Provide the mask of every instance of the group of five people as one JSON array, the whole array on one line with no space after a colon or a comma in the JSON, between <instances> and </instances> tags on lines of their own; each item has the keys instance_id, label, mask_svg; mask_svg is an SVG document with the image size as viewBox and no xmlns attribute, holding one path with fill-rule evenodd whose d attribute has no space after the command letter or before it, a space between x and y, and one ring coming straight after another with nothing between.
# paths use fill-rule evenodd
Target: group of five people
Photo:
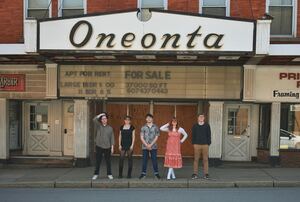
<instances>
[{"instance_id":1,"label":"group of five people","mask_svg":"<svg viewBox=\"0 0 300 202\"><path fill-rule=\"evenodd\" d=\"M139 179L144 179L146 176L147 166L149 155L151 158L155 177L159 179L161 178L159 174L157 158L157 141L160 135L160 131L167 132L168 136L164 161L164 167L168 167L167 180L176 179L174 170L183 167L181 149L181 144L187 139L188 135L184 129L179 126L177 119L174 116L169 123L167 123L159 128L153 123L153 114L146 114L146 124L141 128L140 137L142 144L142 170ZM92 179L94 180L98 178L100 166L103 156L106 162L107 174L108 179L113 179L111 168L111 156L114 152L115 141L113 128L108 125L108 117L107 113L101 113L93 119L96 129L96 136L95 140L96 146L96 163L94 175ZM202 156L203 164L203 178L209 179L208 168L208 154L209 146L211 143L211 132L209 124L205 122L205 115L199 113L197 123L192 126L192 143L194 147L194 159L192 179L195 179L199 178L199 160ZM120 128L119 133L119 149L120 153L119 164L119 178L123 178L123 170L124 160L127 154L128 160L128 167L127 178L132 178L133 158L133 152L135 140L135 128L131 123L131 116L125 116L124 123Z\"/></svg>"}]
</instances>

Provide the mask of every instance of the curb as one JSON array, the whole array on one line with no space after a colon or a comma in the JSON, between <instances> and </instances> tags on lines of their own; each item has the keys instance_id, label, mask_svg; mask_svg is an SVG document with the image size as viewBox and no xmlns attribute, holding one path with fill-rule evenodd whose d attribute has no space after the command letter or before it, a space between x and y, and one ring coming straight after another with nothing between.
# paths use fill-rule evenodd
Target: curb
<instances>
[{"instance_id":1,"label":"curb","mask_svg":"<svg viewBox=\"0 0 300 202\"><path fill-rule=\"evenodd\" d=\"M22 181L4 182L0 182L0 188L86 188L105 189L110 188L114 189L139 188L199 188L242 188L265 187L300 187L300 181L286 181L282 180L270 181L211 181L198 180L178 179L174 181L160 180L112 180L114 181L106 180L97 180L93 181L89 180L65 181L60 180L56 181Z\"/></svg>"},{"instance_id":2,"label":"curb","mask_svg":"<svg viewBox=\"0 0 300 202\"><path fill-rule=\"evenodd\" d=\"M170 181L164 180L139 180L129 181L129 188L187 188L188 186L188 181L183 179L179 179L181 180L174 180Z\"/></svg>"},{"instance_id":3,"label":"curb","mask_svg":"<svg viewBox=\"0 0 300 202\"><path fill-rule=\"evenodd\" d=\"M0 183L0 188L55 188L54 184L56 184L52 181L16 181L14 182L10 182Z\"/></svg>"},{"instance_id":4,"label":"curb","mask_svg":"<svg viewBox=\"0 0 300 202\"><path fill-rule=\"evenodd\" d=\"M234 182L226 181L212 181L196 180L189 180L188 183L188 188L233 188L235 187L235 183Z\"/></svg>"},{"instance_id":5,"label":"curb","mask_svg":"<svg viewBox=\"0 0 300 202\"><path fill-rule=\"evenodd\" d=\"M91 188L91 181L89 180L85 180L83 181L56 181L55 184L55 186L53 187L58 188Z\"/></svg>"},{"instance_id":6,"label":"curb","mask_svg":"<svg viewBox=\"0 0 300 202\"><path fill-rule=\"evenodd\" d=\"M101 180L96 180L91 182L91 188L128 188L129 186L129 181L123 180L114 181L106 180L105 181Z\"/></svg>"},{"instance_id":7,"label":"curb","mask_svg":"<svg viewBox=\"0 0 300 202\"><path fill-rule=\"evenodd\" d=\"M281 181L277 180L279 181L274 181L274 187L300 187L300 181Z\"/></svg>"},{"instance_id":8,"label":"curb","mask_svg":"<svg viewBox=\"0 0 300 202\"><path fill-rule=\"evenodd\" d=\"M274 182L272 181L236 181L235 184L235 186L239 188L254 187L274 187Z\"/></svg>"}]
</instances>

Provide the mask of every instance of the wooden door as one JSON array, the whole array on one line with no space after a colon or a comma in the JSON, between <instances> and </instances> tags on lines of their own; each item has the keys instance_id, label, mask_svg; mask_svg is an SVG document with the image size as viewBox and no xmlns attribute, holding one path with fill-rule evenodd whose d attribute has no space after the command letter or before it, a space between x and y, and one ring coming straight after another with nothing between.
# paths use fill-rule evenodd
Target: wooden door
<instances>
[{"instance_id":1,"label":"wooden door","mask_svg":"<svg viewBox=\"0 0 300 202\"><path fill-rule=\"evenodd\" d=\"M108 114L108 123L112 128L113 126L115 141L114 152L115 154L119 154L119 134L120 126L123 125L124 121L124 116L126 116L127 112L127 104L121 104L117 103L117 104L112 103L108 103L106 107L106 111Z\"/></svg>"},{"instance_id":2,"label":"wooden door","mask_svg":"<svg viewBox=\"0 0 300 202\"><path fill-rule=\"evenodd\" d=\"M141 155L142 153L142 147L141 149L142 143L140 139L140 132L143 125L144 127L145 123L145 115L150 112L150 108L149 104L129 104L129 114L132 118L132 124L135 128L135 136L134 151L133 155Z\"/></svg>"},{"instance_id":3,"label":"wooden door","mask_svg":"<svg viewBox=\"0 0 300 202\"><path fill-rule=\"evenodd\" d=\"M153 116L154 114L154 123L159 127L160 127L164 124L168 123L174 116L175 112L175 105L169 104L155 104L154 107ZM158 155L164 156L165 154L167 140L168 136L167 132L160 132L160 135L157 142L158 146Z\"/></svg>"},{"instance_id":4,"label":"wooden door","mask_svg":"<svg viewBox=\"0 0 300 202\"><path fill-rule=\"evenodd\" d=\"M42 103L27 103L25 107L25 112L27 121L26 122L26 139L28 155L49 155L50 153L49 142L49 138L50 132L48 118L49 107L49 103L44 102Z\"/></svg>"},{"instance_id":5,"label":"wooden door","mask_svg":"<svg viewBox=\"0 0 300 202\"><path fill-rule=\"evenodd\" d=\"M224 143L223 156L224 160L233 161L247 161L251 160L250 157L250 106L240 105L230 105L225 107L225 123L224 138L225 142Z\"/></svg>"},{"instance_id":6,"label":"wooden door","mask_svg":"<svg viewBox=\"0 0 300 202\"><path fill-rule=\"evenodd\" d=\"M63 145L64 151L64 155L66 155L70 156L74 155L74 103L72 102L64 102L63 105L63 129L64 137L63 135L64 143L64 147Z\"/></svg>"},{"instance_id":7,"label":"wooden door","mask_svg":"<svg viewBox=\"0 0 300 202\"><path fill-rule=\"evenodd\" d=\"M176 116L178 120L179 125L187 132L188 136L187 140L182 144L181 151L183 156L193 156L194 154L194 152L192 142L192 127L197 121L197 106L196 104L194 105L176 105Z\"/></svg>"}]
</instances>

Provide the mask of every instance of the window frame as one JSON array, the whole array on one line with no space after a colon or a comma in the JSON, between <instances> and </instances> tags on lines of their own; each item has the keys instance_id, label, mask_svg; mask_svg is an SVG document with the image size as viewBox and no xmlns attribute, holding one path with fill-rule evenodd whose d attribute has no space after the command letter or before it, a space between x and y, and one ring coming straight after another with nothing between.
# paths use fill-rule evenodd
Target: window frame
<instances>
[{"instance_id":1,"label":"window frame","mask_svg":"<svg viewBox=\"0 0 300 202\"><path fill-rule=\"evenodd\" d=\"M225 0L225 7L226 5L225 9L225 13L226 13L224 17L229 17L230 15L230 0ZM205 0L199 0L199 13L202 14L203 14L203 10L202 8L206 6L203 6L203 1ZM218 8L221 6L210 6L206 8L211 8L215 7Z\"/></svg>"},{"instance_id":2,"label":"window frame","mask_svg":"<svg viewBox=\"0 0 300 202\"><path fill-rule=\"evenodd\" d=\"M292 15L292 31L291 35L274 35L270 33L270 36L273 37L296 37L297 35L297 9L298 5L297 1L293 0L292 1L292 8L293 6L292 10L293 14ZM266 8L265 10L269 15L270 0L266 0Z\"/></svg>"},{"instance_id":3,"label":"window frame","mask_svg":"<svg viewBox=\"0 0 300 202\"><path fill-rule=\"evenodd\" d=\"M64 17L62 16L62 12L63 8L62 5L63 1L62 3L63 0L58 0L58 17ZM84 14L83 12L84 15L87 14L87 0L83 0L83 6ZM72 10L71 8L70 10Z\"/></svg>"},{"instance_id":4,"label":"window frame","mask_svg":"<svg viewBox=\"0 0 300 202\"><path fill-rule=\"evenodd\" d=\"M28 14L28 6L29 0L23 0L24 14L24 19L25 21L28 17L29 19ZM48 0L49 10L49 14L48 18L52 18L52 1L50 0Z\"/></svg>"},{"instance_id":5,"label":"window frame","mask_svg":"<svg viewBox=\"0 0 300 202\"><path fill-rule=\"evenodd\" d=\"M137 6L139 9L143 9L141 8L142 2L143 0L137 0ZM167 10L168 8L168 0L163 0L164 2L164 10Z\"/></svg>"}]
</instances>

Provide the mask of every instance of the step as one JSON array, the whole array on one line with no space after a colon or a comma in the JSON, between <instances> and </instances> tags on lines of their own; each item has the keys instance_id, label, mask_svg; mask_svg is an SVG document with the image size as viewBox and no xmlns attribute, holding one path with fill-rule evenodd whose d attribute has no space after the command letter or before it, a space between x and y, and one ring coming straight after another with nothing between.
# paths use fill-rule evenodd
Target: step
<instances>
[{"instance_id":1,"label":"step","mask_svg":"<svg viewBox=\"0 0 300 202\"><path fill-rule=\"evenodd\" d=\"M38 167L57 167L61 168L69 167L73 167L74 162L74 158L72 157L63 157L35 156L11 156L8 162L8 165L22 166L22 165L26 166L27 165L31 167L33 166L33 167L37 166Z\"/></svg>"}]
</instances>

